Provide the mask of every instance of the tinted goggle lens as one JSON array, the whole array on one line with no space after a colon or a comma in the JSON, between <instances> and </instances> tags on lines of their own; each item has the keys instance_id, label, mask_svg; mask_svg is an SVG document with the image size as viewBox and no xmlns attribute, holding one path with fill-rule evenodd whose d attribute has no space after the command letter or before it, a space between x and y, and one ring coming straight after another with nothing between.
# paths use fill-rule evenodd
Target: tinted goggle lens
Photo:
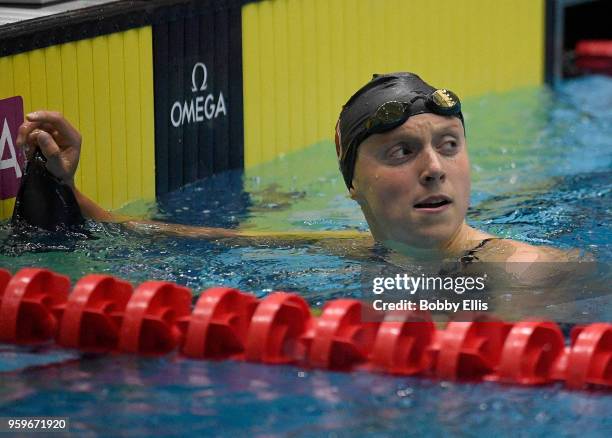
<instances>
[{"instance_id":1,"label":"tinted goggle lens","mask_svg":"<svg viewBox=\"0 0 612 438\"><path fill-rule=\"evenodd\" d=\"M446 89L438 89L431 93L426 100L426 106L435 113L442 115L454 115L461 112L461 104L457 95L451 91Z\"/></svg>"},{"instance_id":2,"label":"tinted goggle lens","mask_svg":"<svg viewBox=\"0 0 612 438\"><path fill-rule=\"evenodd\" d=\"M366 129L371 130L383 129L400 123L406 116L406 111L408 108L408 104L396 101L390 101L379 106L374 115L367 120L365 124Z\"/></svg>"}]
</instances>

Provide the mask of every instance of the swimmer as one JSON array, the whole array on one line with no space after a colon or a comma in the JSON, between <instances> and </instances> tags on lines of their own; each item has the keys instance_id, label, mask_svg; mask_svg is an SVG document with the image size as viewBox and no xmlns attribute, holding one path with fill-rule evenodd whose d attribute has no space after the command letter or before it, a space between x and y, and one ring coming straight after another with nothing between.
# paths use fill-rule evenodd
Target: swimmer
<instances>
[{"instance_id":1,"label":"swimmer","mask_svg":"<svg viewBox=\"0 0 612 438\"><path fill-rule=\"evenodd\" d=\"M47 159L47 169L72 189L84 216L101 222L120 222L131 228L143 231L198 238L219 239L224 238L275 241L348 241L353 247L370 247L376 242L411 258L432 260L458 258L463 261L520 262L560 261L568 259L568 253L551 247L537 246L497 237L469 226L465 220L470 198L470 168L463 116L459 99L451 90L434 88L412 72L377 75L354 94L344 106L336 126L336 149L340 168L351 198L360 205L371 232L348 231L305 233L290 232L278 233L189 226L123 217L103 209L78 190L73 181L79 159L82 139L80 134L60 113L41 110L28 114L18 133L17 145L21 147L28 145L37 146ZM30 157L34 148L27 148L26 152Z\"/></svg>"}]
</instances>

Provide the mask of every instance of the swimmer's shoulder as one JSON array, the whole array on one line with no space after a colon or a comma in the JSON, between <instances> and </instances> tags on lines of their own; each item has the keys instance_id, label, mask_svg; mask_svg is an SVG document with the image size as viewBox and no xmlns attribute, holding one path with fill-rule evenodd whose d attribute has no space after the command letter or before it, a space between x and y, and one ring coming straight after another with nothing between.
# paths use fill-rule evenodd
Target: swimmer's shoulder
<instances>
[{"instance_id":1,"label":"swimmer's shoulder","mask_svg":"<svg viewBox=\"0 0 612 438\"><path fill-rule=\"evenodd\" d=\"M512 275L515 284L530 285L548 284L553 280L558 283L568 275L580 268L581 271L591 269L590 263L579 263L594 260L592 256L576 249L564 250L548 246L541 245L537 246L509 239L492 237L483 240L477 254L478 261L492 264L496 266L491 272L501 268L501 272ZM578 263L566 263L568 262L580 262Z\"/></svg>"},{"instance_id":2,"label":"swimmer's shoulder","mask_svg":"<svg viewBox=\"0 0 612 438\"><path fill-rule=\"evenodd\" d=\"M505 238L495 238L490 238L487 243L482 249L480 256L481 261L495 262L526 263L542 262L543 263L581 261L587 261L593 259L592 255L586 254L578 249L570 249L566 250L544 245L533 245L523 242Z\"/></svg>"},{"instance_id":3,"label":"swimmer's shoulder","mask_svg":"<svg viewBox=\"0 0 612 438\"><path fill-rule=\"evenodd\" d=\"M509 241L509 245L515 250L508 259L507 262L540 262L544 263L563 262L594 261L594 256L581 250L576 248L566 249L561 249L546 245L539 245L537 246L517 241Z\"/></svg>"}]
</instances>

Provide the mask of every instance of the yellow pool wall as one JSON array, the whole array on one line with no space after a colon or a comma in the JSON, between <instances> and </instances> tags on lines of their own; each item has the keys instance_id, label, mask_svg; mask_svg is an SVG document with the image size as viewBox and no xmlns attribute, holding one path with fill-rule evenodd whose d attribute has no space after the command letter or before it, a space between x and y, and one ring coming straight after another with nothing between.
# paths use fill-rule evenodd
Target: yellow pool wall
<instances>
[{"instance_id":1,"label":"yellow pool wall","mask_svg":"<svg viewBox=\"0 0 612 438\"><path fill-rule=\"evenodd\" d=\"M464 98L542 84L544 79L545 0L266 0L242 6L245 149L245 169L326 140L333 139L334 127L343 103L375 73L411 70L433 85L451 89Z\"/></svg>"},{"instance_id":2,"label":"yellow pool wall","mask_svg":"<svg viewBox=\"0 0 612 438\"><path fill-rule=\"evenodd\" d=\"M23 97L25 114L40 108L59 111L81 132L83 138L81 159L76 176L76 184L85 194L107 209L115 209L133 200L153 200L155 195L153 61L151 27L143 27L0 58L0 99L19 95ZM0 218L11 217L14 199L0 201Z\"/></svg>"}]
</instances>

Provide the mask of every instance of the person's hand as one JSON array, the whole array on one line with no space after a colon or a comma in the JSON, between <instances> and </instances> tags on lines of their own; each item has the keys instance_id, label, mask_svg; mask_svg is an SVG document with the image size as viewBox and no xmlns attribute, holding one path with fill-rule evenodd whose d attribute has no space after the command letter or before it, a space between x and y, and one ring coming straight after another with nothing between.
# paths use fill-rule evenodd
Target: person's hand
<instances>
[{"instance_id":1,"label":"person's hand","mask_svg":"<svg viewBox=\"0 0 612 438\"><path fill-rule=\"evenodd\" d=\"M82 138L79 132L58 112L46 111L36 111L26 115L26 121L20 126L16 143L18 147L23 147L29 160L37 147L39 148L47 160L46 166L49 171L63 182L72 186L74 185L74 177L78 164Z\"/></svg>"}]
</instances>

